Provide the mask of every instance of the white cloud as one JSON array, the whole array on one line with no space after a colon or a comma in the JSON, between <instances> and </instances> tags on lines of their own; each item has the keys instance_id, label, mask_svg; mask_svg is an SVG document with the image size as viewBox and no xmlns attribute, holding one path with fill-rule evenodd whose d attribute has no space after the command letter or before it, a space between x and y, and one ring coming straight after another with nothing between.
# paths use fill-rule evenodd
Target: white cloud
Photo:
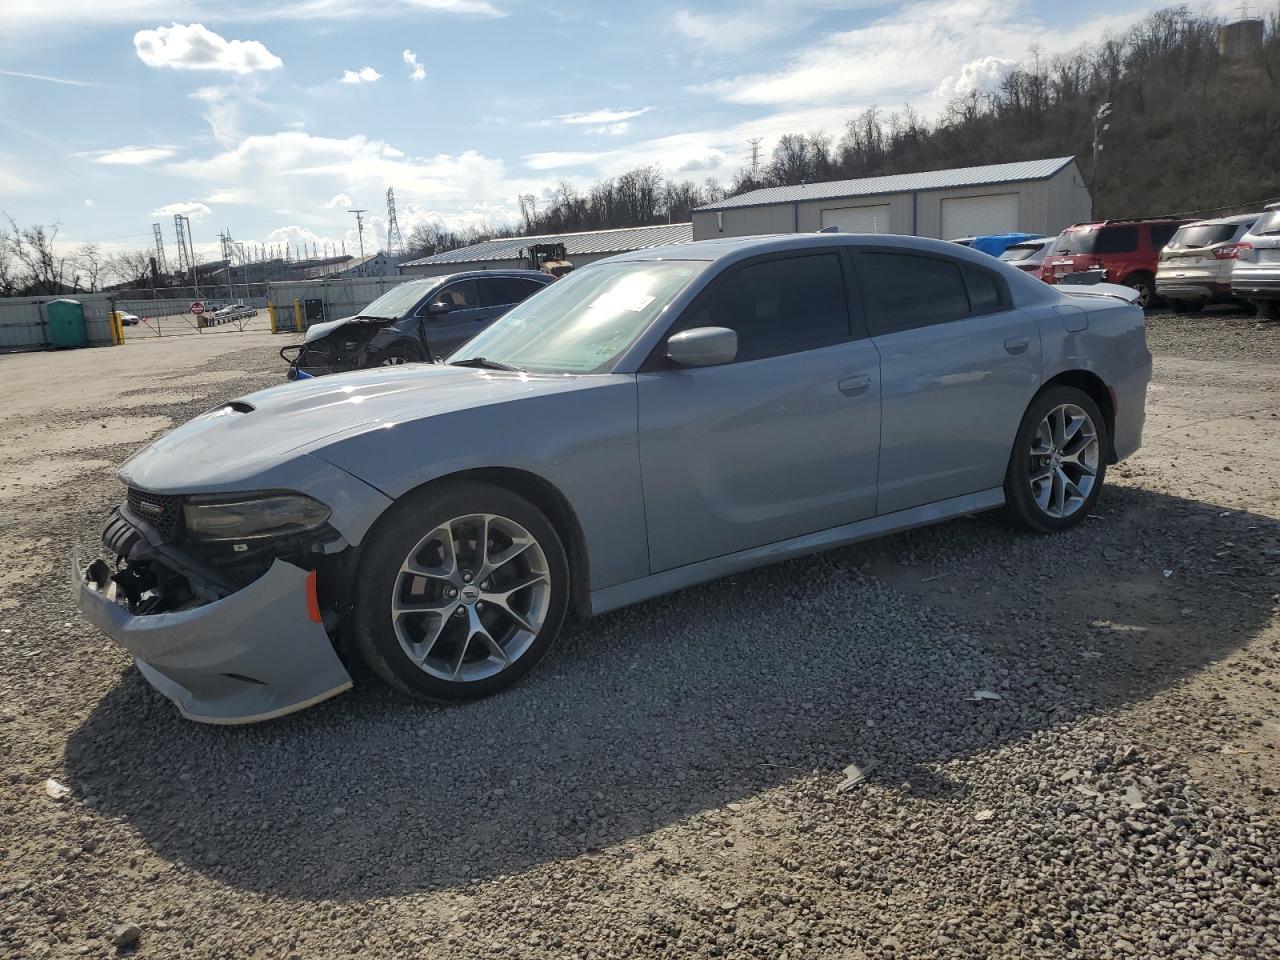
<instances>
[{"instance_id":1,"label":"white cloud","mask_svg":"<svg viewBox=\"0 0 1280 960\"><path fill-rule=\"evenodd\" d=\"M351 84L372 83L381 79L381 74L370 66L365 66L357 70L345 70L340 81L345 84Z\"/></svg>"},{"instance_id":2,"label":"white cloud","mask_svg":"<svg viewBox=\"0 0 1280 960\"><path fill-rule=\"evenodd\" d=\"M616 123L603 125L598 127L590 128L588 132L601 135L618 136L624 135L630 130L630 126L629 122L623 121Z\"/></svg>"},{"instance_id":3,"label":"white cloud","mask_svg":"<svg viewBox=\"0 0 1280 960\"><path fill-rule=\"evenodd\" d=\"M186 25L174 23L170 26L138 31L134 37L135 50L142 62L154 68L167 68L191 70L213 70L241 74L278 69L284 62L259 41L228 40L198 23Z\"/></svg>"},{"instance_id":4,"label":"white cloud","mask_svg":"<svg viewBox=\"0 0 1280 960\"><path fill-rule=\"evenodd\" d=\"M404 0L408 6L431 11L487 17L502 17L506 15L488 0Z\"/></svg>"},{"instance_id":5,"label":"white cloud","mask_svg":"<svg viewBox=\"0 0 1280 960\"><path fill-rule=\"evenodd\" d=\"M159 217L172 216L178 214L186 216L193 220L198 220L211 214L212 210L204 203L195 201L177 202L167 204L151 211L151 216Z\"/></svg>"},{"instance_id":6,"label":"white cloud","mask_svg":"<svg viewBox=\"0 0 1280 960\"><path fill-rule=\"evenodd\" d=\"M652 106L635 109L602 109L586 112L559 115L555 119L565 124L572 125L601 125L614 124L640 117L652 111Z\"/></svg>"},{"instance_id":7,"label":"white cloud","mask_svg":"<svg viewBox=\"0 0 1280 960\"><path fill-rule=\"evenodd\" d=\"M233 204L242 204L247 202L242 191L235 188L223 188L212 191L206 199L208 203Z\"/></svg>"},{"instance_id":8,"label":"white cloud","mask_svg":"<svg viewBox=\"0 0 1280 960\"><path fill-rule=\"evenodd\" d=\"M176 155L176 150L168 146L125 146L114 150L102 151L87 155L93 156L92 163L104 165L120 165L131 166L144 165L168 159Z\"/></svg>"},{"instance_id":9,"label":"white cloud","mask_svg":"<svg viewBox=\"0 0 1280 960\"><path fill-rule=\"evenodd\" d=\"M847 12L855 8L884 6L886 0L745 0L734 5L734 9L705 13L682 9L676 12L670 23L670 28L685 41L709 53L716 54L738 53L768 41L778 41L811 25L817 16L826 11Z\"/></svg>"},{"instance_id":10,"label":"white cloud","mask_svg":"<svg viewBox=\"0 0 1280 960\"><path fill-rule=\"evenodd\" d=\"M424 81L426 76L426 67L419 62L416 54L412 50L404 49L402 56L404 63L410 67L410 76L413 81L418 82Z\"/></svg>"},{"instance_id":11,"label":"white cloud","mask_svg":"<svg viewBox=\"0 0 1280 960\"><path fill-rule=\"evenodd\" d=\"M997 90L1005 77L1017 68L1017 61L993 56L987 56L980 59L971 61L963 65L958 76L950 75L944 78L935 91L935 95L946 100L976 92L989 92Z\"/></svg>"},{"instance_id":12,"label":"white cloud","mask_svg":"<svg viewBox=\"0 0 1280 960\"><path fill-rule=\"evenodd\" d=\"M345 210L353 206L353 200L346 193L337 193L323 204L324 208L329 209L341 209Z\"/></svg>"},{"instance_id":13,"label":"white cloud","mask_svg":"<svg viewBox=\"0 0 1280 960\"><path fill-rule=\"evenodd\" d=\"M91 199L87 198L83 200L83 205L87 208L92 208L95 206L95 202Z\"/></svg>"}]
</instances>

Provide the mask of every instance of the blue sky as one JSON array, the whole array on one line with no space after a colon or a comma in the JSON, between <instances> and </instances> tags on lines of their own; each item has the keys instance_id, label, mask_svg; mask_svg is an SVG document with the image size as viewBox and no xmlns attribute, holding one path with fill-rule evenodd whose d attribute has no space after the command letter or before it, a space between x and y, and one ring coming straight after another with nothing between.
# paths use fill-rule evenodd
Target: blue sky
<instances>
[{"instance_id":1,"label":"blue sky","mask_svg":"<svg viewBox=\"0 0 1280 960\"><path fill-rule=\"evenodd\" d=\"M545 195L562 179L586 188L592 180L643 163L657 163L669 176L728 180L746 158L748 137L763 137L766 151L780 133L823 128L838 137L845 119L872 103L891 110L906 102L930 116L954 93L989 85L1037 44L1046 55L1098 39L1159 5L1135 0L1075 0L1070 4L1008 0L935 0L900 4L861 0L736 0L732 2L569 3L563 0L0 0L0 208L22 223L59 223L61 243L100 242L106 250L149 247L152 222L161 221L172 254L172 213L187 212L200 253L211 253L222 228L245 243L355 242L353 206L369 208L366 247L385 237L385 189L396 187L402 230L433 218L455 226L514 220L519 194Z\"/></svg>"}]
</instances>

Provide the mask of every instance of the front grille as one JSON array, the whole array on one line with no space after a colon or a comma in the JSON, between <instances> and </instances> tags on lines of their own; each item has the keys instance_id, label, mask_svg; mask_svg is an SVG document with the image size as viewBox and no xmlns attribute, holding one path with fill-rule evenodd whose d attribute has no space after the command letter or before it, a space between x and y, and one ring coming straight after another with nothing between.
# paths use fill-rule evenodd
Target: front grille
<instances>
[{"instance_id":1,"label":"front grille","mask_svg":"<svg viewBox=\"0 0 1280 960\"><path fill-rule=\"evenodd\" d=\"M176 532L180 509L179 497L155 494L129 487L128 494L128 504L130 511L139 519L150 525L166 540L171 540Z\"/></svg>"}]
</instances>

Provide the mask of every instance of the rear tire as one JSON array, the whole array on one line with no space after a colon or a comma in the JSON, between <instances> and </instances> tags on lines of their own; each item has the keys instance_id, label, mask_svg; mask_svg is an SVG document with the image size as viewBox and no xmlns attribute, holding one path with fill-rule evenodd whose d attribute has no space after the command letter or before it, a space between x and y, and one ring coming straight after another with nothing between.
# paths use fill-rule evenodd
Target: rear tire
<instances>
[{"instance_id":1,"label":"rear tire","mask_svg":"<svg viewBox=\"0 0 1280 960\"><path fill-rule=\"evenodd\" d=\"M1132 274L1124 280L1123 285L1130 287L1139 293L1138 303L1144 310L1153 305L1155 300L1154 287L1154 278L1148 273L1141 272Z\"/></svg>"},{"instance_id":2,"label":"rear tire","mask_svg":"<svg viewBox=\"0 0 1280 960\"><path fill-rule=\"evenodd\" d=\"M1110 442L1106 422L1095 402L1085 391L1069 386L1055 386L1041 392L1028 407L1017 432L1004 483L1006 518L1017 527L1043 533L1067 530L1084 521L1100 494L1105 478Z\"/></svg>"},{"instance_id":3,"label":"rear tire","mask_svg":"<svg viewBox=\"0 0 1280 960\"><path fill-rule=\"evenodd\" d=\"M527 500L501 487L478 482L456 481L430 485L398 501L379 522L364 546L353 586L352 626L356 649L377 676L395 688L414 697L440 703L466 702L494 694L521 679L546 653L560 632L568 605L570 577L565 550L551 522Z\"/></svg>"},{"instance_id":4,"label":"rear tire","mask_svg":"<svg viewBox=\"0 0 1280 960\"><path fill-rule=\"evenodd\" d=\"M1280 321L1280 300L1261 300L1259 301L1254 301L1260 318L1267 321L1276 322Z\"/></svg>"}]
</instances>

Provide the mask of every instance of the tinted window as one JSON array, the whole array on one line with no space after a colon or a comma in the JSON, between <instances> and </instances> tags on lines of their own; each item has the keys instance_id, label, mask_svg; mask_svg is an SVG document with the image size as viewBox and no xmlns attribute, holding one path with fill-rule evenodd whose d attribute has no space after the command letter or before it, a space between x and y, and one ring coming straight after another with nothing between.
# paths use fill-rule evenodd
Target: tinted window
<instances>
[{"instance_id":1,"label":"tinted window","mask_svg":"<svg viewBox=\"0 0 1280 960\"><path fill-rule=\"evenodd\" d=\"M975 313L988 313L998 311L1003 304L1002 288L996 277L988 271L973 266L965 265L964 272L969 296L971 311Z\"/></svg>"},{"instance_id":2,"label":"tinted window","mask_svg":"<svg viewBox=\"0 0 1280 960\"><path fill-rule=\"evenodd\" d=\"M1153 249L1160 250L1167 244L1179 228L1179 224L1164 224L1162 225L1154 225L1150 228L1151 244Z\"/></svg>"},{"instance_id":3,"label":"tinted window","mask_svg":"<svg viewBox=\"0 0 1280 960\"><path fill-rule=\"evenodd\" d=\"M1045 245L1039 244L1019 245L1015 244L1010 246L1001 254L1000 259L1009 262L1028 261L1040 254L1045 249Z\"/></svg>"},{"instance_id":4,"label":"tinted window","mask_svg":"<svg viewBox=\"0 0 1280 960\"><path fill-rule=\"evenodd\" d=\"M822 347L849 339L850 332L843 275L838 257L832 253L763 262L745 267L715 282L708 298L682 327L718 326L736 330L739 338L738 360L745 361Z\"/></svg>"},{"instance_id":5,"label":"tinted window","mask_svg":"<svg viewBox=\"0 0 1280 960\"><path fill-rule=\"evenodd\" d=\"M534 280L526 279L521 279L516 282L520 284L522 293L521 299L527 298L542 289L548 285Z\"/></svg>"},{"instance_id":6,"label":"tinted window","mask_svg":"<svg viewBox=\"0 0 1280 960\"><path fill-rule=\"evenodd\" d=\"M495 277L478 280L482 301L485 306L504 306L520 302L528 295L525 286L525 282L517 278Z\"/></svg>"},{"instance_id":7,"label":"tinted window","mask_svg":"<svg viewBox=\"0 0 1280 960\"><path fill-rule=\"evenodd\" d=\"M480 306L480 300L476 280L466 280L449 284L430 298L430 303L447 302L453 310L470 309Z\"/></svg>"},{"instance_id":8,"label":"tinted window","mask_svg":"<svg viewBox=\"0 0 1280 960\"><path fill-rule=\"evenodd\" d=\"M1098 231L1092 252L1096 254L1113 254L1135 252L1138 244L1138 229L1135 225L1126 227L1107 227Z\"/></svg>"},{"instance_id":9,"label":"tinted window","mask_svg":"<svg viewBox=\"0 0 1280 960\"><path fill-rule=\"evenodd\" d=\"M969 302L959 266L951 261L907 254L873 253L860 254L868 270L863 277L866 288L865 296L871 311L873 333L883 334L956 320L969 314Z\"/></svg>"}]
</instances>

